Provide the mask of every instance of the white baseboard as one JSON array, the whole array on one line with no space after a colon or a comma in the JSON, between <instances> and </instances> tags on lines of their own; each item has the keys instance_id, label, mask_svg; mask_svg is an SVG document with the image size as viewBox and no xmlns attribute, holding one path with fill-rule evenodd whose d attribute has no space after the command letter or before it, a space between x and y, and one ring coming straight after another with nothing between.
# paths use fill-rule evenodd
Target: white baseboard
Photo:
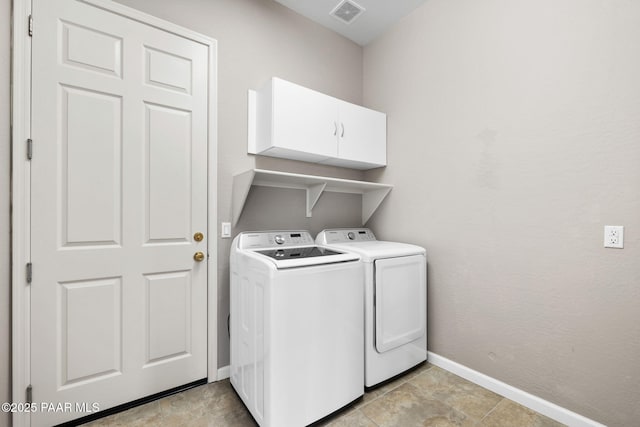
<instances>
[{"instance_id":1,"label":"white baseboard","mask_svg":"<svg viewBox=\"0 0 640 427\"><path fill-rule=\"evenodd\" d=\"M520 404L530 409L571 427L607 427L602 424L545 400L486 375L432 352L428 352L428 362L470 381Z\"/></svg>"},{"instance_id":2,"label":"white baseboard","mask_svg":"<svg viewBox=\"0 0 640 427\"><path fill-rule=\"evenodd\" d=\"M228 365L218 369L217 374L217 381L223 380L229 378L230 376L230 365Z\"/></svg>"}]
</instances>

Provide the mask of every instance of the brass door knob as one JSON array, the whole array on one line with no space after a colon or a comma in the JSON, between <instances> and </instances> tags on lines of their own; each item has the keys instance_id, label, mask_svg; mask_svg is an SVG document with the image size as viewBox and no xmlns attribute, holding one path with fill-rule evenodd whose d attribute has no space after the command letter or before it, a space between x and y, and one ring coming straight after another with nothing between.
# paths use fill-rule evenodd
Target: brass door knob
<instances>
[{"instance_id":1,"label":"brass door knob","mask_svg":"<svg viewBox=\"0 0 640 427\"><path fill-rule=\"evenodd\" d=\"M193 237L196 242L201 242L204 238L204 234L201 232L196 232Z\"/></svg>"},{"instance_id":2,"label":"brass door knob","mask_svg":"<svg viewBox=\"0 0 640 427\"><path fill-rule=\"evenodd\" d=\"M205 258L205 254L202 252L199 251L194 254L193 259L197 262L202 262Z\"/></svg>"}]
</instances>

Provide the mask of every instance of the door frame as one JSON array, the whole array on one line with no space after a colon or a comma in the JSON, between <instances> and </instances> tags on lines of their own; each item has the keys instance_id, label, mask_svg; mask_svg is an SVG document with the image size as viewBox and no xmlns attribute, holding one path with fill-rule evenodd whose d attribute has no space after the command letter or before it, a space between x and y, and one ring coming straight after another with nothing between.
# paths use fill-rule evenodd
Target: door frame
<instances>
[{"instance_id":1,"label":"door frame","mask_svg":"<svg viewBox=\"0 0 640 427\"><path fill-rule=\"evenodd\" d=\"M31 260L30 232L31 200L31 166L26 154L26 143L31 134L31 39L28 34L32 5L31 0L13 0L12 16L11 89L11 258L12 328L11 370L12 376L12 403L26 403L26 390L31 382L30 361L30 311L31 289L27 281L26 266ZM207 47L209 72L208 79L208 205L207 310L207 361L208 383L218 380L217 353L217 149L217 41L188 29L109 0L77 0L194 41ZM30 420L29 413L13 413L13 427L28 426ZM37 157L37 140L33 154ZM37 32L37 21L32 31ZM37 275L37 265L33 272Z\"/></svg>"}]
</instances>

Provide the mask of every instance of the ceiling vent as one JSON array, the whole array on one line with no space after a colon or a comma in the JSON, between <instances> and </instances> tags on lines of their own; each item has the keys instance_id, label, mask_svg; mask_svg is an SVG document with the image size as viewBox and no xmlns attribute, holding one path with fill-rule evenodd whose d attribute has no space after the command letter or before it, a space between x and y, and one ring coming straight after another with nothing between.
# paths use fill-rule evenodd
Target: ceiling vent
<instances>
[{"instance_id":1,"label":"ceiling vent","mask_svg":"<svg viewBox=\"0 0 640 427\"><path fill-rule=\"evenodd\" d=\"M346 24L350 24L366 10L363 7L354 2L350 0L342 0L329 14Z\"/></svg>"}]
</instances>

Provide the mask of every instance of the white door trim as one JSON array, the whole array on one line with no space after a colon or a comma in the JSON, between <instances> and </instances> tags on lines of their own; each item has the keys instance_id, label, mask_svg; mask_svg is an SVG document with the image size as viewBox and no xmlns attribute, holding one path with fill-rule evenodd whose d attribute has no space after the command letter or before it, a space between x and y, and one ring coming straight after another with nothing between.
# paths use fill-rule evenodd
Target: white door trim
<instances>
[{"instance_id":1,"label":"white door trim","mask_svg":"<svg viewBox=\"0 0 640 427\"><path fill-rule=\"evenodd\" d=\"M12 188L12 244L11 278L12 294L12 402L19 403L26 401L26 389L30 382L30 342L29 338L30 322L30 289L26 282L26 265L30 260L30 164L26 156L26 142L30 135L30 120L31 98L30 94L31 56L31 44L28 35L28 18L31 13L31 0L14 0L13 5L11 85L12 84L11 100ZM27 413L15 412L13 416L13 426L18 427L29 425L29 417Z\"/></svg>"},{"instance_id":2,"label":"white door trim","mask_svg":"<svg viewBox=\"0 0 640 427\"><path fill-rule=\"evenodd\" d=\"M12 89L11 95L12 197L12 259L11 263L12 309L12 402L21 403L26 401L26 388L31 383L30 370L30 289L26 281L26 266L30 261L30 218L31 214L30 197L30 164L26 154L26 142L31 133L31 40L28 34L28 18L32 11L31 0L13 0L12 53L11 75ZM201 34L108 0L78 0L117 14L205 45L208 50L209 80L208 85L208 228L208 302L207 306L208 320L208 382L216 381L218 375L217 354L217 141L217 41ZM28 413L13 413L13 427L27 426L29 422ZM37 22L34 22L34 34L37 30ZM38 156L36 148L33 156Z\"/></svg>"}]
</instances>

